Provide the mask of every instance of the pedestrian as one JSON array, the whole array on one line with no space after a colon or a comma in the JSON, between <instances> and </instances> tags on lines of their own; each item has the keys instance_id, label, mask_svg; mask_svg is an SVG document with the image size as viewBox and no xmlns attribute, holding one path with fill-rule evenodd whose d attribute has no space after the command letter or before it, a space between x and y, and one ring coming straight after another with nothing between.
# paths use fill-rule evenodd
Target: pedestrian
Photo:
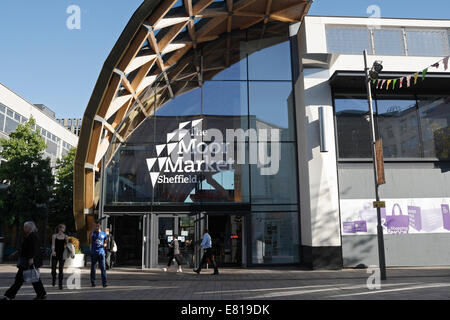
<instances>
[{"instance_id":1,"label":"pedestrian","mask_svg":"<svg viewBox=\"0 0 450 320\"><path fill-rule=\"evenodd\" d=\"M23 273L31 268L39 269L42 265L42 257L40 249L40 243L35 222L29 221L24 223L24 228L25 238L21 246L18 265L17 263L18 271L15 277L15 282L6 292L2 300L10 300L15 299L17 293L23 284L24 280ZM40 279L32 284L36 294L35 300L43 300L47 298L47 295L41 280Z\"/></svg>"},{"instance_id":2,"label":"pedestrian","mask_svg":"<svg viewBox=\"0 0 450 320\"><path fill-rule=\"evenodd\" d=\"M92 232L91 239L91 271L90 275L91 281L91 286L94 287L96 286L96 268L97 262L101 270L102 284L105 289L107 286L107 281L105 261L105 249L107 242L107 234L101 230L101 224L97 221L95 228L96 228L94 232Z\"/></svg>"},{"instance_id":3,"label":"pedestrian","mask_svg":"<svg viewBox=\"0 0 450 320\"><path fill-rule=\"evenodd\" d=\"M105 228L105 232L108 238L107 239L107 244L105 249L106 255L106 270L110 270L113 266L115 261L115 255L117 251L117 246L115 242L114 237L110 232L110 228Z\"/></svg>"},{"instance_id":4,"label":"pedestrian","mask_svg":"<svg viewBox=\"0 0 450 320\"><path fill-rule=\"evenodd\" d=\"M65 234L66 226L63 224L61 224L56 227L55 234L52 235L52 242L51 251L52 249L51 264L52 286L54 287L56 284L56 269L59 264L59 278L58 276L59 284L59 289L63 290L63 277L64 277L63 273L65 260L64 253L67 243L68 236Z\"/></svg>"},{"instance_id":5,"label":"pedestrian","mask_svg":"<svg viewBox=\"0 0 450 320\"><path fill-rule=\"evenodd\" d=\"M199 275L202 268L202 266L207 262L207 258L212 264L214 269L214 275L218 275L219 274L217 266L214 260L214 257L212 251L212 241L207 229L204 229L203 234L203 239L201 243L201 247L198 248L198 251L200 251L202 247L204 249L204 253L203 255L198 269L194 269L194 272L198 273Z\"/></svg>"},{"instance_id":6,"label":"pedestrian","mask_svg":"<svg viewBox=\"0 0 450 320\"><path fill-rule=\"evenodd\" d=\"M173 239L169 244L169 261L167 267L163 268L163 272L167 272L171 265L174 257L176 261L178 266L177 272L182 272L182 268L181 265L182 261L180 251L180 247L178 237L178 235L174 235Z\"/></svg>"}]
</instances>

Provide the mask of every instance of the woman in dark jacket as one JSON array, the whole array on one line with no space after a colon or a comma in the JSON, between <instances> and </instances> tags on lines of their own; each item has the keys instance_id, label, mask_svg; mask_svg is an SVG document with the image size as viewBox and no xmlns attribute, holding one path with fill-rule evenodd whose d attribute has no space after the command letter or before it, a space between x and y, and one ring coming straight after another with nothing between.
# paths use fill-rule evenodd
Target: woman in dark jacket
<instances>
[{"instance_id":1,"label":"woman in dark jacket","mask_svg":"<svg viewBox=\"0 0 450 320\"><path fill-rule=\"evenodd\" d=\"M23 284L24 283L23 272L33 266L39 269L42 265L42 258L40 250L39 238L38 238L36 225L30 221L24 224L24 231L26 235L21 247L19 262L17 266L18 267L18 271L16 275L14 284L8 289L4 295L4 299L8 300L15 299L17 293ZM46 299L46 292L40 279L39 281L32 284L37 295L34 300L39 300Z\"/></svg>"}]
</instances>

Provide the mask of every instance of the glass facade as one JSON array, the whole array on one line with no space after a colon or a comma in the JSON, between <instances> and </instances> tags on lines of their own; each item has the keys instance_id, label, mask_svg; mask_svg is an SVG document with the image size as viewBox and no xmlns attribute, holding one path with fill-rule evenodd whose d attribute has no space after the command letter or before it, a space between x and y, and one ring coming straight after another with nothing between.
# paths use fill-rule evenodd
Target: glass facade
<instances>
[{"instance_id":1,"label":"glass facade","mask_svg":"<svg viewBox=\"0 0 450 320\"><path fill-rule=\"evenodd\" d=\"M429 159L450 160L450 110L450 99L447 95L435 96L431 95L405 96L397 95L377 95L374 101L374 114L378 135L383 141L383 151L385 159ZM338 95L334 98L339 154L339 158L343 159L360 158L372 158L369 122L365 119L368 113L368 102L362 95Z\"/></svg>"},{"instance_id":2,"label":"glass facade","mask_svg":"<svg viewBox=\"0 0 450 320\"><path fill-rule=\"evenodd\" d=\"M193 205L200 206L204 211L210 213L213 207L233 213L233 208L245 208L252 236L247 248L250 262L254 264L272 264L299 263L298 191L297 154L294 113L294 101L291 62L291 52L288 29L284 28L282 32L257 41L246 41L252 29L231 41L240 41L237 52L232 52L231 59L234 63L227 68L215 70L202 70L202 74L189 77L188 68L184 71L189 81L169 83L172 88L184 88L184 92L161 106L157 106L154 115L145 119L123 143L115 140L106 157L108 162L105 169L104 200L106 206L121 207L122 212L137 206L166 207L175 206L188 209ZM168 86L164 79L154 85L150 94L157 96L161 87ZM259 253L260 244L253 235L264 242L264 252ZM265 208L263 213L254 211L253 205ZM197 77L207 79L199 84Z\"/></svg>"}]
</instances>

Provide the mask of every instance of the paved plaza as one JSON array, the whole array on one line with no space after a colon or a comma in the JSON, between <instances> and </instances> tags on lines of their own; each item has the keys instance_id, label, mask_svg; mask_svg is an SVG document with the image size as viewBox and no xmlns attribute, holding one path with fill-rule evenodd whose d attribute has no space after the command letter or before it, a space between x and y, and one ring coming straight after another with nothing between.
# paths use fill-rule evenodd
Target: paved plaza
<instances>
[{"instance_id":1,"label":"paved plaza","mask_svg":"<svg viewBox=\"0 0 450 320\"><path fill-rule=\"evenodd\" d=\"M41 270L42 278L48 294L48 300L210 300L300 300L307 299L311 300L362 299L384 300L407 299L450 299L450 268L390 268L387 273L388 277L379 290L369 290L366 283L370 275L366 270L347 269L336 271L312 271L289 268L263 269L221 269L219 277L212 275L212 270L205 270L199 276L189 269L185 269L183 273L176 273L174 268L165 273L158 269L142 270L135 268L118 268L108 272L108 287L102 289L99 270L97 274L97 288L90 287L89 268L81 269L81 289L66 289L66 280L62 291L55 287L51 287L50 269L44 266ZM0 265L0 292L3 293L13 282L16 269L14 265ZM32 286L25 283L16 300L31 300L35 295Z\"/></svg>"}]
</instances>

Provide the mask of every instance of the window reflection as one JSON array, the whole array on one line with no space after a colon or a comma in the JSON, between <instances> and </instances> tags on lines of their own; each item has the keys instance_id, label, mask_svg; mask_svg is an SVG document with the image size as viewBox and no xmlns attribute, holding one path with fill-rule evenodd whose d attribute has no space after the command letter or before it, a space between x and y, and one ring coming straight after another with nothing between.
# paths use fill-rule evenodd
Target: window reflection
<instances>
[{"instance_id":1,"label":"window reflection","mask_svg":"<svg viewBox=\"0 0 450 320\"><path fill-rule=\"evenodd\" d=\"M252 242L252 264L272 264L295 263L299 262L298 212L272 212L270 213L253 213L251 216Z\"/></svg>"},{"instance_id":2,"label":"window reflection","mask_svg":"<svg viewBox=\"0 0 450 320\"><path fill-rule=\"evenodd\" d=\"M419 140L419 128L417 118L416 105L416 101L412 99L384 100L381 96L377 100L379 136L383 139L383 153L385 158L416 158L421 156Z\"/></svg>"},{"instance_id":3,"label":"window reflection","mask_svg":"<svg viewBox=\"0 0 450 320\"><path fill-rule=\"evenodd\" d=\"M281 143L277 146L273 144L269 144L268 149L270 162L263 167L271 167L275 170L278 169L278 173L274 175L262 175L261 172L262 164L251 166L251 183L252 203L259 204L293 204L297 203L298 196L297 193L297 180L295 148L295 143ZM280 161L277 169L273 159L274 148L280 147Z\"/></svg>"},{"instance_id":4,"label":"window reflection","mask_svg":"<svg viewBox=\"0 0 450 320\"><path fill-rule=\"evenodd\" d=\"M448 96L441 97L437 96L432 96L430 97L419 97L419 112L422 131L424 154L425 157L434 157L447 160L450 159L450 97Z\"/></svg>"},{"instance_id":5,"label":"window reflection","mask_svg":"<svg viewBox=\"0 0 450 320\"><path fill-rule=\"evenodd\" d=\"M249 80L291 80L292 78L291 60L290 49L290 44L286 37L280 38L271 38L267 39L250 41L249 43L250 51L260 50L250 55L248 59L249 71ZM274 43L279 43L261 50L261 49ZM282 44L278 42L283 41Z\"/></svg>"},{"instance_id":6,"label":"window reflection","mask_svg":"<svg viewBox=\"0 0 450 320\"><path fill-rule=\"evenodd\" d=\"M249 86L250 104L250 119L252 128L261 128L265 127L270 128L277 128L281 130L281 141L294 141L295 121L293 114L293 99L292 84L289 82L250 82Z\"/></svg>"},{"instance_id":7,"label":"window reflection","mask_svg":"<svg viewBox=\"0 0 450 320\"><path fill-rule=\"evenodd\" d=\"M344 158L368 158L372 156L371 146L370 127L369 122L365 120L365 115L368 111L368 105L366 100L359 96L351 97L340 97L335 99L335 108L339 146L339 157Z\"/></svg>"}]
</instances>

